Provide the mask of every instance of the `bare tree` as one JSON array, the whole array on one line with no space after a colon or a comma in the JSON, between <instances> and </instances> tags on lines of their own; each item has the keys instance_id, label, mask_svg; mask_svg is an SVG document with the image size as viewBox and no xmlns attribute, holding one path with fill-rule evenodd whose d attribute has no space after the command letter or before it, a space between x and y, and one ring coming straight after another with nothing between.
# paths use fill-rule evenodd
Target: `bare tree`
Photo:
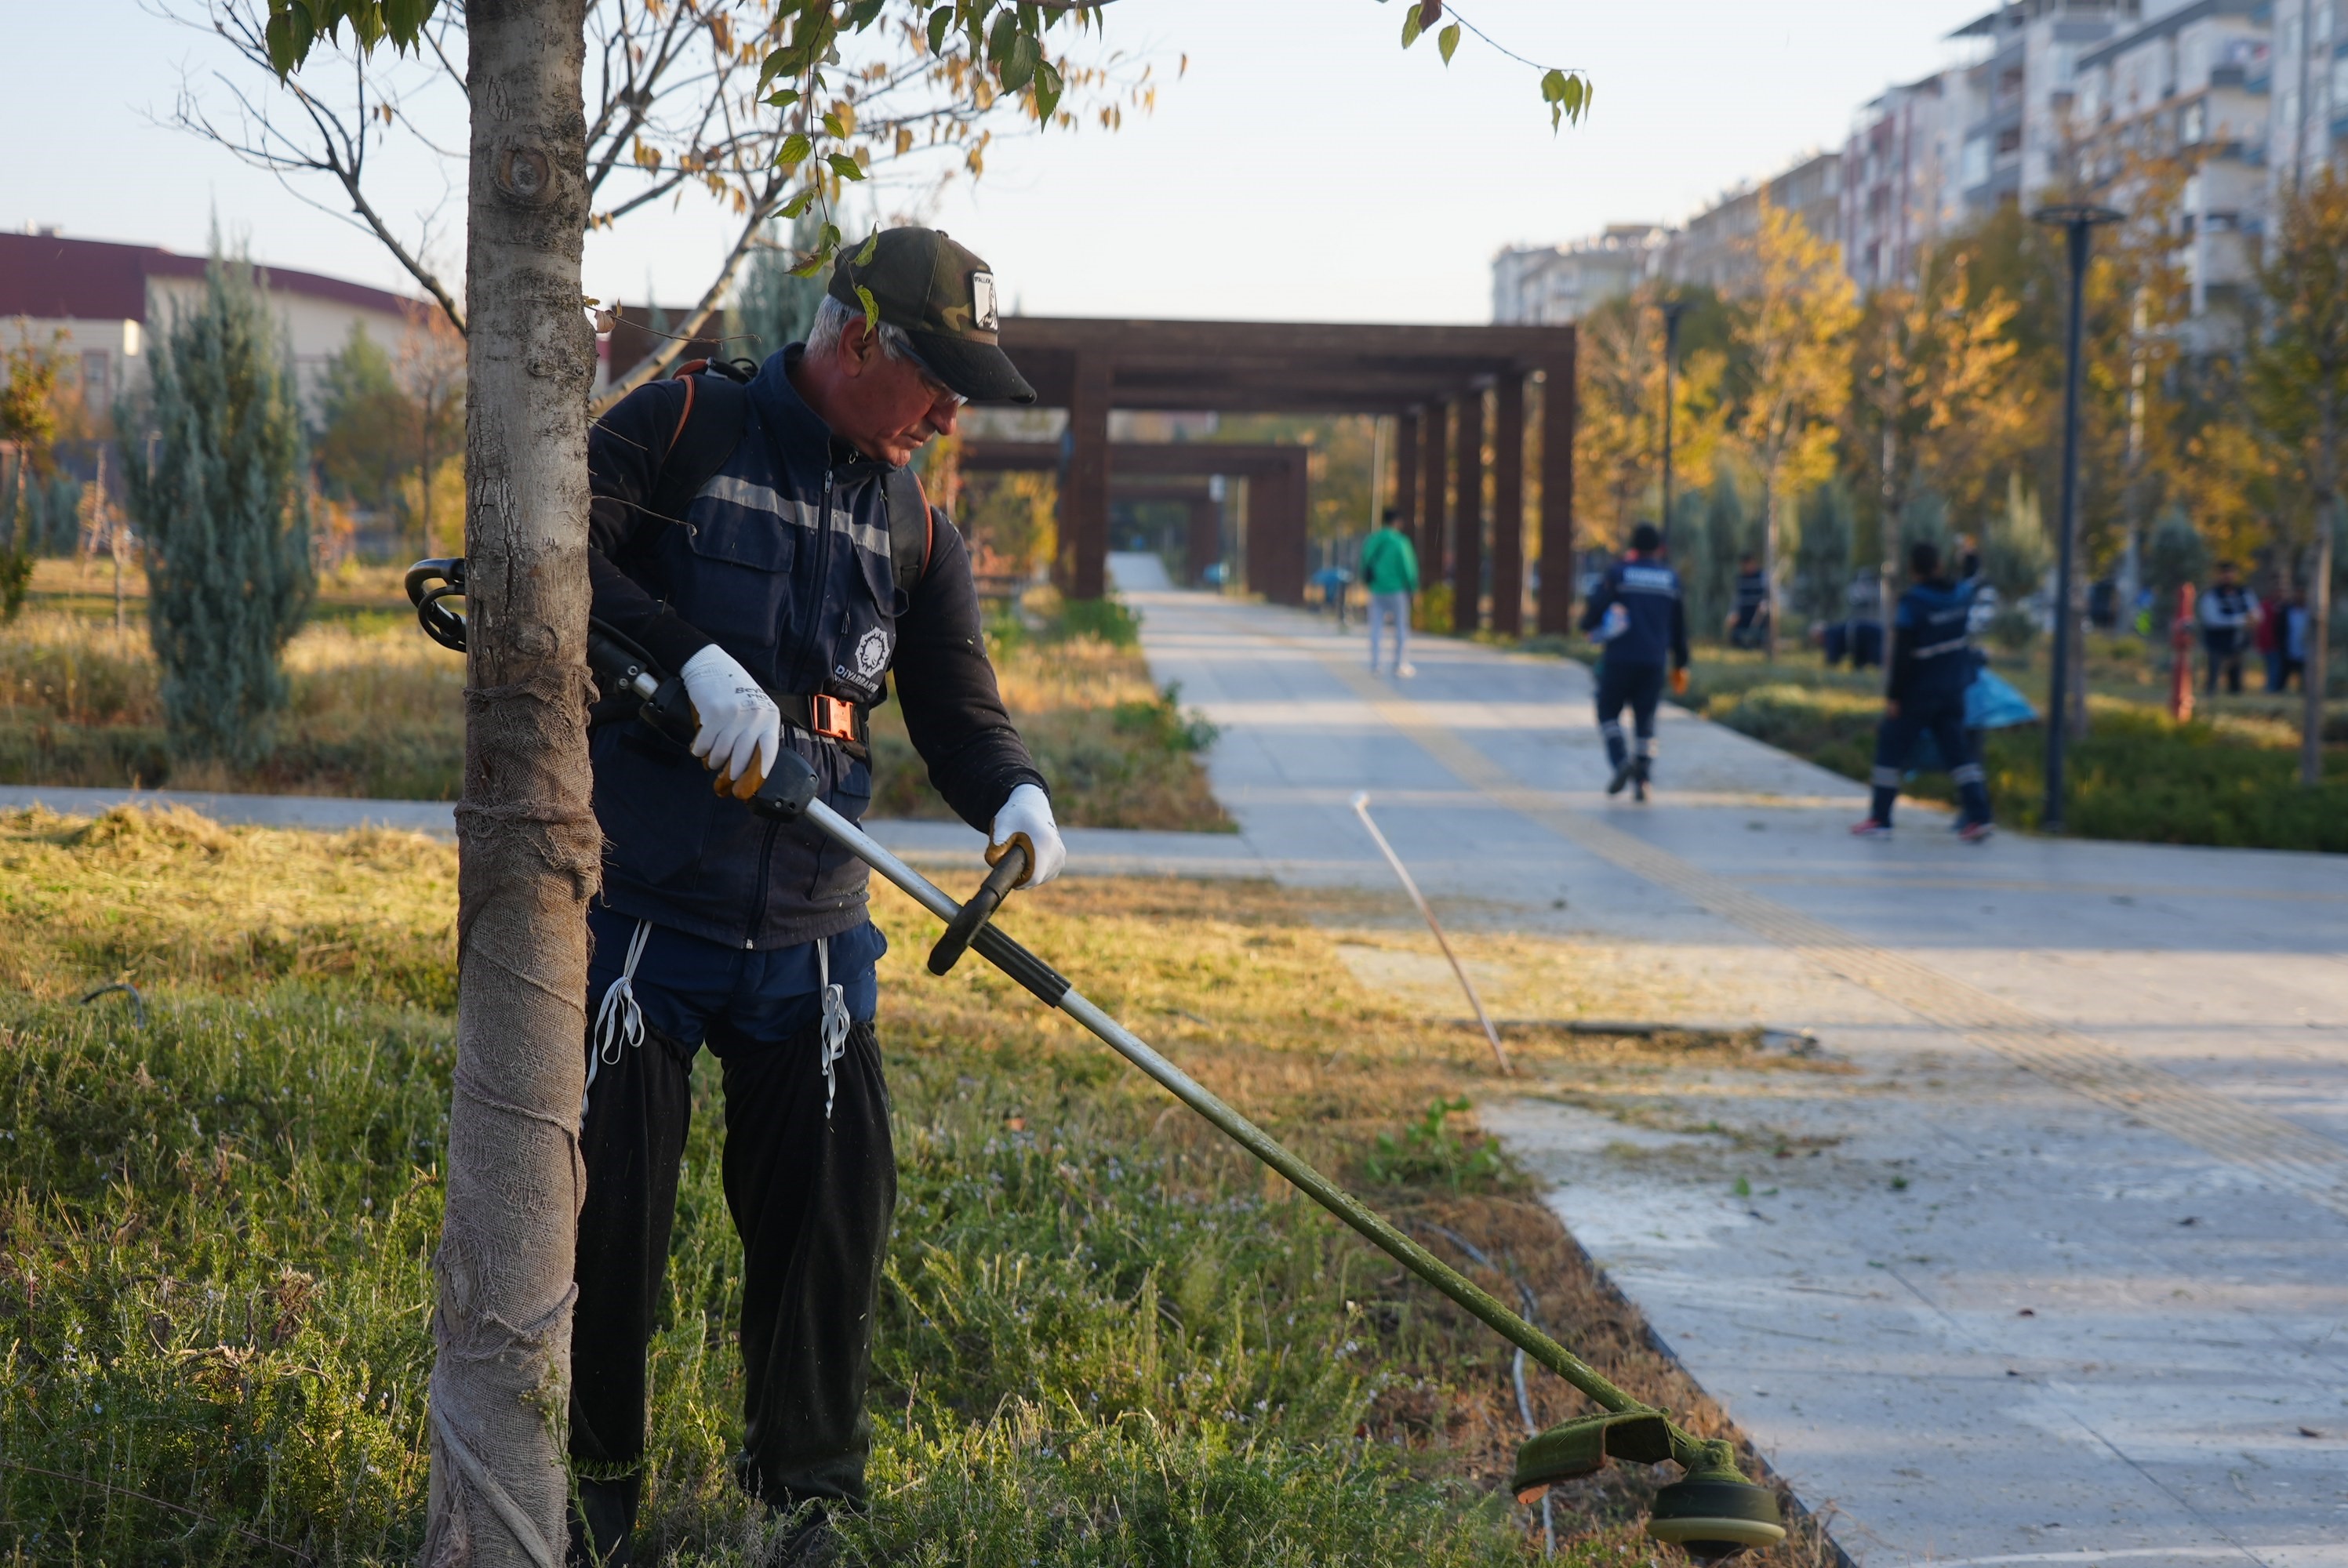
<instances>
[{"instance_id":1,"label":"bare tree","mask_svg":"<svg viewBox=\"0 0 2348 1568\"><path fill-rule=\"evenodd\" d=\"M1086 120L1108 130L1155 104L1156 83L1148 63L1113 54L1085 62L1039 55L1016 90L986 70L984 46L962 32L928 26L929 6L890 0L873 26L833 38L841 61L819 73L820 56L779 83L774 67L807 7L797 0L589 0L583 16L586 227L599 231L667 212L688 197L711 202L734 221L731 242L696 301L650 360L605 392L605 404L666 371L722 308L747 256L769 240L772 220L834 201L847 184L870 182L916 207L951 178L978 178L996 136ZM427 211L403 229L377 194L388 149L419 148L448 164L451 192L463 185L467 33L473 6L445 0L420 30L417 49L405 56L333 47L279 81L269 34L272 0L152 0L168 14L223 41L231 61L204 82L185 83L170 121L283 178L291 190L371 234L464 331L460 293L432 259L448 213ZM828 255L837 230L813 253Z\"/></svg>"}]
</instances>

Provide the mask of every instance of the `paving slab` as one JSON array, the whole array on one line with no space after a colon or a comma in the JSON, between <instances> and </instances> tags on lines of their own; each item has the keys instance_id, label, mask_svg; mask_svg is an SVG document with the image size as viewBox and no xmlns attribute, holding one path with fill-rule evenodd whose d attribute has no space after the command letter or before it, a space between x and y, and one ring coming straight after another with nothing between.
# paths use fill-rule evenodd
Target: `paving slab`
<instances>
[{"instance_id":1,"label":"paving slab","mask_svg":"<svg viewBox=\"0 0 2348 1568\"><path fill-rule=\"evenodd\" d=\"M1954 842L1942 812L1903 804L1894 840L1853 841L1859 785L1668 707L1656 798L1645 807L1610 798L1582 668L1444 639L1416 640L1411 681L1369 674L1364 640L1306 613L1155 589L1130 591L1153 671L1222 727L1209 763L1217 794L1281 878L1302 884L1381 880L1349 802L1358 789L1450 923L1560 933L1674 974L1686 1006L1708 1020L1805 1027L1840 1071L1689 1086L1670 1125L1638 1124L1531 1092L1479 1106L1585 1246L1861 1565L2127 1563L2348 1568L2348 865L2329 856L2002 836L1984 848Z\"/></svg>"}]
</instances>

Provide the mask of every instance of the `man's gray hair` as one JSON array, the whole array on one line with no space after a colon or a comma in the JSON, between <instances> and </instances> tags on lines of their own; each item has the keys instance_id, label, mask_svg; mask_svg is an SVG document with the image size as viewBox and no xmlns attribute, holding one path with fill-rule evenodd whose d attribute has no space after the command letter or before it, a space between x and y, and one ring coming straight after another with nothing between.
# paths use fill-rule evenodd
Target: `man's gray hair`
<instances>
[{"instance_id":1,"label":"man's gray hair","mask_svg":"<svg viewBox=\"0 0 2348 1568\"><path fill-rule=\"evenodd\" d=\"M807 352L809 356L824 356L837 352L845 331L852 323L861 323L865 318L860 308L845 303L828 292L820 302L807 336ZM904 330L890 323L877 323L878 338L887 356L920 366L922 362Z\"/></svg>"}]
</instances>

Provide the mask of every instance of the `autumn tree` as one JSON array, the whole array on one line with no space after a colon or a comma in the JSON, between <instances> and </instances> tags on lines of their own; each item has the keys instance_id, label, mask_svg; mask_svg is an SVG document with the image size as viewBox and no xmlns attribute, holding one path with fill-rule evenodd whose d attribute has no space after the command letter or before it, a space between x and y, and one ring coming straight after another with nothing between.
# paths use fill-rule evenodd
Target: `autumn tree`
<instances>
[{"instance_id":1,"label":"autumn tree","mask_svg":"<svg viewBox=\"0 0 2348 1568\"><path fill-rule=\"evenodd\" d=\"M2313 788L2322 780L2322 707L2328 671L2332 585L2348 445L2348 179L2329 167L2291 192L2270 235L2261 287L2267 312L2264 333L2252 352L2260 415L2274 441L2288 454L2304 502L2304 525L2293 531L2306 565L2302 577L2308 615L2301 766L2302 784Z\"/></svg>"},{"instance_id":2,"label":"autumn tree","mask_svg":"<svg viewBox=\"0 0 2348 1568\"><path fill-rule=\"evenodd\" d=\"M1976 287L1970 257L1962 248L1924 258L1919 287L1880 289L1865 303L1856 333L1849 424L1852 465L1863 473L1876 523L1882 624L1890 626L1904 551L1901 520L1918 487L1931 489L1965 517L1979 513L1999 474L2020 461L2042 415L2012 330L2020 303L1995 286Z\"/></svg>"},{"instance_id":3,"label":"autumn tree","mask_svg":"<svg viewBox=\"0 0 2348 1568\"><path fill-rule=\"evenodd\" d=\"M1587 313L1577 325L1577 394L1574 475L1576 516L1592 538L1621 541L1642 517L1653 515L1659 493L1665 376L1665 336L1660 288L1646 286ZM1683 324L1681 364L1673 379L1673 449L1679 494L1690 497L1709 485L1727 413L1720 398L1727 355L1702 329L1719 315L1717 302L1706 297Z\"/></svg>"},{"instance_id":4,"label":"autumn tree","mask_svg":"<svg viewBox=\"0 0 2348 1568\"><path fill-rule=\"evenodd\" d=\"M1859 312L1854 288L1833 245L1813 234L1797 213L1763 200L1758 229L1749 243L1756 284L1735 311L1735 334L1746 386L1730 416L1728 436L1752 464L1762 489L1764 568L1771 600L1765 651L1775 658L1779 608L1783 521L1789 505L1833 473L1838 430L1850 395L1849 354Z\"/></svg>"},{"instance_id":5,"label":"autumn tree","mask_svg":"<svg viewBox=\"0 0 2348 1568\"><path fill-rule=\"evenodd\" d=\"M35 513L42 486L54 471L54 447L59 430L57 406L62 357L20 334L20 341L0 355L0 619L14 620L22 609L36 552Z\"/></svg>"}]
</instances>

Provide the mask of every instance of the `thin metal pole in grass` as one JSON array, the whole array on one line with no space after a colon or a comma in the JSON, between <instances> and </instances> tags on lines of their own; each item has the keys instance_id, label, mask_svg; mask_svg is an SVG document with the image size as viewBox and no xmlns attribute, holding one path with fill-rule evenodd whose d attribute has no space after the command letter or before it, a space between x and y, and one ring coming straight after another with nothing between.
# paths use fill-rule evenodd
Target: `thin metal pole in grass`
<instances>
[{"instance_id":1,"label":"thin metal pole in grass","mask_svg":"<svg viewBox=\"0 0 2348 1568\"><path fill-rule=\"evenodd\" d=\"M1462 987L1502 1072L1513 1074L1514 1069L1493 1023L1463 964L1452 948L1434 913L1418 886L1370 815L1368 793L1356 793L1352 803L1354 810L1431 930Z\"/></svg>"}]
</instances>

